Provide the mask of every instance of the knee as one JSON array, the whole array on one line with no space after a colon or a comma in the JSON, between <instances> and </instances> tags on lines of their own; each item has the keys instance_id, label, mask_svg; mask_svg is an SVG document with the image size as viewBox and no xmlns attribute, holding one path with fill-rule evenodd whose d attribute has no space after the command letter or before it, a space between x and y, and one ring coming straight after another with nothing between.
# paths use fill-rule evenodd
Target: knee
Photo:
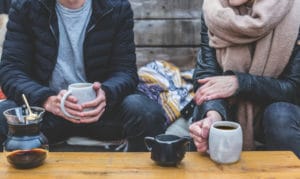
<instances>
[{"instance_id":1,"label":"knee","mask_svg":"<svg viewBox=\"0 0 300 179\"><path fill-rule=\"evenodd\" d=\"M2 115L4 111L10 108L18 107L17 106L17 105L14 101L10 100L5 100L1 102L0 103L0 111Z\"/></svg>"},{"instance_id":2,"label":"knee","mask_svg":"<svg viewBox=\"0 0 300 179\"><path fill-rule=\"evenodd\" d=\"M130 95L126 97L125 98L122 103L121 106L126 112L130 112L133 113L138 114L145 109L147 105L142 102L140 95L134 94L135 95Z\"/></svg>"},{"instance_id":3,"label":"knee","mask_svg":"<svg viewBox=\"0 0 300 179\"><path fill-rule=\"evenodd\" d=\"M134 116L135 116L143 120L151 120L149 121L158 120L163 120L164 116L163 110L162 109L159 104L149 99L144 96L136 94L133 95L130 95L125 98L122 104L122 107L127 110L124 110L127 112Z\"/></svg>"},{"instance_id":4,"label":"knee","mask_svg":"<svg viewBox=\"0 0 300 179\"><path fill-rule=\"evenodd\" d=\"M298 106L288 103L281 102L277 103L274 103L267 107L264 114L263 125L266 143L268 144L277 145L289 145L292 139L293 141L295 136L295 135L299 129L299 125L300 109Z\"/></svg>"},{"instance_id":5,"label":"knee","mask_svg":"<svg viewBox=\"0 0 300 179\"><path fill-rule=\"evenodd\" d=\"M6 119L3 113L6 110L10 108L18 107L16 106L18 105L14 102L10 100L6 100L1 102L0 103L0 142L2 143L5 138L5 137L7 133L7 127L8 129Z\"/></svg>"},{"instance_id":6,"label":"knee","mask_svg":"<svg viewBox=\"0 0 300 179\"><path fill-rule=\"evenodd\" d=\"M130 128L132 132L133 131L137 130L139 131L143 131L143 133L148 134L156 134L154 135L161 133L165 130L165 118L164 113L162 109L159 104L142 95L135 94L129 96L125 98L122 104L122 107L125 112L127 117L126 116L125 128ZM135 128L135 130L132 129Z\"/></svg>"},{"instance_id":7,"label":"knee","mask_svg":"<svg viewBox=\"0 0 300 179\"><path fill-rule=\"evenodd\" d=\"M2 113L6 110L12 108L17 107L17 105L14 101L8 100L4 100L6 101L2 101L0 104L0 119L1 123L4 121L6 121L5 118L4 114Z\"/></svg>"},{"instance_id":8,"label":"knee","mask_svg":"<svg viewBox=\"0 0 300 179\"><path fill-rule=\"evenodd\" d=\"M288 129L287 125L288 126L290 126L296 123L297 123L297 113L299 113L299 107L296 106L292 104L283 102L277 102L279 103L274 103L268 106L265 111L264 114L263 120L263 124L265 128L275 128L277 129L284 128Z\"/></svg>"}]
</instances>

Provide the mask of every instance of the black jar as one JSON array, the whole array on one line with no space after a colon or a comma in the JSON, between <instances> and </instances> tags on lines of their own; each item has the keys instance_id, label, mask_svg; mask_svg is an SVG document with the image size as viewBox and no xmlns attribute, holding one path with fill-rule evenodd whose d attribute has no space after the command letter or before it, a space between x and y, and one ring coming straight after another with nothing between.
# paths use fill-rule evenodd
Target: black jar
<instances>
[{"instance_id":1,"label":"black jar","mask_svg":"<svg viewBox=\"0 0 300 179\"><path fill-rule=\"evenodd\" d=\"M16 108L12 108L4 111L4 116L6 117L8 125L8 133L7 138L3 145L4 152L8 162L13 166L17 168L31 168L36 167L44 163L44 162L47 157L49 149L48 142L47 138L44 136L40 130L40 126L42 119L42 117L45 111L43 108L37 107L31 107L32 112L36 114L36 117L33 119L27 119L29 114L26 108L18 107Z\"/></svg>"},{"instance_id":2,"label":"black jar","mask_svg":"<svg viewBox=\"0 0 300 179\"><path fill-rule=\"evenodd\" d=\"M161 134L154 137L145 137L144 139L146 146L151 153L151 159L157 163L158 165L165 166L177 166L181 161L184 158L186 150L186 146L191 140L191 138L187 136L185 137L179 137L174 135L162 134Z\"/></svg>"}]
</instances>

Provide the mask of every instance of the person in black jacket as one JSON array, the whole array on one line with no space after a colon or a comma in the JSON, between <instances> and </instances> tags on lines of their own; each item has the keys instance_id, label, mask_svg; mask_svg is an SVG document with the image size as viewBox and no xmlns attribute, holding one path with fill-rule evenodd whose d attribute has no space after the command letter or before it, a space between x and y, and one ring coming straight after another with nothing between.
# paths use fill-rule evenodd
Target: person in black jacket
<instances>
[{"instance_id":1,"label":"person in black jacket","mask_svg":"<svg viewBox=\"0 0 300 179\"><path fill-rule=\"evenodd\" d=\"M201 45L194 74L195 100L197 106L194 112L194 122L190 127L190 133L199 152L205 152L208 148L209 129L213 122L223 120L230 120L239 122L243 130L243 144L244 150L251 150L256 149L255 140L264 143L264 149L277 149L293 150L299 158L300 156L300 52L299 13L300 3L296 0L289 1L263 0L204 0L201 33Z\"/></svg>"},{"instance_id":2,"label":"person in black jacket","mask_svg":"<svg viewBox=\"0 0 300 179\"><path fill-rule=\"evenodd\" d=\"M9 8L10 8L11 0L1 0L0 3L0 14L8 14Z\"/></svg>"},{"instance_id":3,"label":"person in black jacket","mask_svg":"<svg viewBox=\"0 0 300 179\"><path fill-rule=\"evenodd\" d=\"M2 89L7 97L6 101L0 103L1 125L0 135L4 137L7 132L7 125L2 113L6 109L24 104L21 95L25 94L31 106L39 106L46 109L41 128L51 144L65 139L70 136L75 135L87 136L102 140L117 140L126 138L128 142L128 151L142 151L146 150L143 140L145 136L154 136L164 132L165 128L164 124L165 120L163 112L159 105L141 94L135 92L138 80L136 62L133 28L133 14L129 1L127 0L14 0L11 5L0 70L0 80ZM60 109L60 100L65 93L68 85L76 82L87 82L92 83L98 97L91 102L78 105L75 96L67 97L66 108L69 113L80 120L65 116ZM91 111L83 112L84 108L95 108Z\"/></svg>"}]
</instances>

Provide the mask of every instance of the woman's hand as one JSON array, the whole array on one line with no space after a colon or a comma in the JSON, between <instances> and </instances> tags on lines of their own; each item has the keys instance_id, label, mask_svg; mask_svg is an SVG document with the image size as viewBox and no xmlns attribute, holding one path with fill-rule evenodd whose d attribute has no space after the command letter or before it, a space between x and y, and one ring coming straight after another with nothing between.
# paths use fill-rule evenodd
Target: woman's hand
<instances>
[{"instance_id":1,"label":"woman's hand","mask_svg":"<svg viewBox=\"0 0 300 179\"><path fill-rule=\"evenodd\" d=\"M97 96L95 100L85 103L81 104L82 109L88 108L92 108L94 109L84 112L81 113L82 117L80 118L80 122L83 123L92 123L98 121L100 117L101 117L105 110L106 104L106 99L105 92L101 89L101 85L99 82L95 82L93 85L93 87L97 94Z\"/></svg>"},{"instance_id":2,"label":"woman's hand","mask_svg":"<svg viewBox=\"0 0 300 179\"><path fill-rule=\"evenodd\" d=\"M198 152L206 152L208 149L208 143L209 131L212 124L217 121L221 121L222 119L221 115L216 111L208 111L205 118L199 121L194 123L189 127L190 135L193 139Z\"/></svg>"},{"instance_id":3,"label":"woman's hand","mask_svg":"<svg viewBox=\"0 0 300 179\"><path fill-rule=\"evenodd\" d=\"M194 99L197 105L200 105L205 101L216 99L224 98L228 98L232 96L237 91L238 87L238 80L236 76L232 75L230 76L220 76L210 77L198 80L198 84L199 83L203 85L197 90L195 94Z\"/></svg>"},{"instance_id":4,"label":"woman's hand","mask_svg":"<svg viewBox=\"0 0 300 179\"><path fill-rule=\"evenodd\" d=\"M67 91L65 90L61 90L57 96L52 96L48 97L48 98L44 104L43 107L47 111L52 113L57 116L59 116L73 123L80 123L80 121L76 119L65 116L60 107L61 100L63 96ZM73 96L68 96L65 102L65 108L69 113L70 114L74 116L78 116L80 119L81 115L82 108L81 106L77 104L77 99Z\"/></svg>"}]
</instances>

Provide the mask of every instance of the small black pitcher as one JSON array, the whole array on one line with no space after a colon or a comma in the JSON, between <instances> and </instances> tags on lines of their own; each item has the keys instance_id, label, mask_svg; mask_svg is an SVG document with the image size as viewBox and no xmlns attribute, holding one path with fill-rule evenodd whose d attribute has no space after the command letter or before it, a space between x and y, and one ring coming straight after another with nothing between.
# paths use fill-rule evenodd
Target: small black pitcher
<instances>
[{"instance_id":1,"label":"small black pitcher","mask_svg":"<svg viewBox=\"0 0 300 179\"><path fill-rule=\"evenodd\" d=\"M179 164L182 160L184 157L186 150L186 144L192 139L189 137L180 137L173 135L163 134L161 134L154 137L145 137L145 142L146 146L151 153L151 159L157 163L158 164L164 166L175 166Z\"/></svg>"},{"instance_id":2,"label":"small black pitcher","mask_svg":"<svg viewBox=\"0 0 300 179\"><path fill-rule=\"evenodd\" d=\"M31 107L32 112L35 114L36 118L32 119L26 119L29 113L28 113L27 109L20 107L12 108L4 111L4 116L6 117L8 125L8 133L6 141L3 144L3 148L8 162L13 166L17 168L31 168L36 167L42 164L46 158L49 150L47 138L41 133L40 128L40 124L42 120L42 117L45 111L43 108L35 107Z\"/></svg>"}]
</instances>

